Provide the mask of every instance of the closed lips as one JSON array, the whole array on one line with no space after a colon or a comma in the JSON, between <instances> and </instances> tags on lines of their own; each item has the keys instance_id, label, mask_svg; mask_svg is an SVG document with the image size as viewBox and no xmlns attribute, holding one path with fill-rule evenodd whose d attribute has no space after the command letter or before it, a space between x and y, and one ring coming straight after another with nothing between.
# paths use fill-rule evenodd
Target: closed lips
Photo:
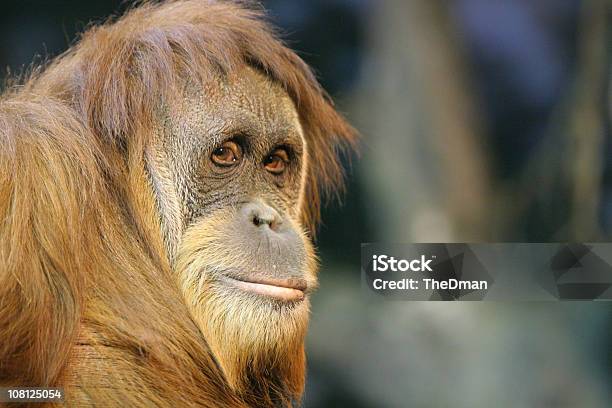
<instances>
[{"instance_id":1,"label":"closed lips","mask_svg":"<svg viewBox=\"0 0 612 408\"><path fill-rule=\"evenodd\" d=\"M285 302L298 301L303 299L307 288L307 282L303 279L283 279L263 278L259 277L255 278L234 278L225 276L228 282L242 290L277 299Z\"/></svg>"}]
</instances>

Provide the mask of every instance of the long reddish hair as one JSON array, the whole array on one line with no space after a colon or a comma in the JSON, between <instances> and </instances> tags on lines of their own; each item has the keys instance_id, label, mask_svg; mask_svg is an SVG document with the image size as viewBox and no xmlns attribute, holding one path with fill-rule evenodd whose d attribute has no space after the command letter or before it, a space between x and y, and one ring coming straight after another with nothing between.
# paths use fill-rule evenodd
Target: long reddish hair
<instances>
[{"instance_id":1,"label":"long reddish hair","mask_svg":"<svg viewBox=\"0 0 612 408\"><path fill-rule=\"evenodd\" d=\"M235 2L185 0L143 3L120 18L89 29L72 48L20 84L6 91L0 102L0 384L6 386L38 386L67 385L91 376L95 383L81 389L80 401L104 404L210 406L274 405L273 395L239 396L228 387L202 336L192 320L170 276L168 261L159 234L160 228L151 191L139 169L142 152L160 104L170 102L186 78L203 82L247 64L255 67L283 86L294 102L305 134L309 159L302 223L312 229L319 217L320 191L331 192L340 188L342 177L337 151L355 143L355 132L337 112L305 63L279 41L260 11Z\"/></svg>"}]
</instances>

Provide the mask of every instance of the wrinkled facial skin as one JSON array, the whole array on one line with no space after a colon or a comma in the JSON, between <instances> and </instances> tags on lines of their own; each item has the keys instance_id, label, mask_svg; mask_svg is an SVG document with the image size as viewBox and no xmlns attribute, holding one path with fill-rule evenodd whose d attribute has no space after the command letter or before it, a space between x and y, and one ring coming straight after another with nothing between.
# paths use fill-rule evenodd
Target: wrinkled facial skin
<instances>
[{"instance_id":1,"label":"wrinkled facial skin","mask_svg":"<svg viewBox=\"0 0 612 408\"><path fill-rule=\"evenodd\" d=\"M146 151L147 168L162 222L162 233L178 284L195 319L231 384L238 384L246 374L240 368L241 353L249 351L252 366L265 364L269 354L288 352L302 344L308 319L309 295L316 285L316 264L312 245L299 223L307 161L306 144L293 102L281 87L254 69L245 68L211 82L202 87L187 83L181 100L168 107L155 135L155 142Z\"/></svg>"}]
</instances>

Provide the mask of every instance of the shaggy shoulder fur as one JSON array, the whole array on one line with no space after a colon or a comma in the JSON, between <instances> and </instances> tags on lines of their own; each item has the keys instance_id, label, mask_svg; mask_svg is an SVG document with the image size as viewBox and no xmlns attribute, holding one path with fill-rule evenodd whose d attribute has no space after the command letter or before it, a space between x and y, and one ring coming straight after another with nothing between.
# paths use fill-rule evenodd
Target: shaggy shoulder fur
<instances>
[{"instance_id":1,"label":"shaggy shoulder fur","mask_svg":"<svg viewBox=\"0 0 612 408\"><path fill-rule=\"evenodd\" d=\"M104 406L269 406L292 403L270 394L256 395L229 388L204 339L191 318L173 280L160 235L159 217L143 173L143 152L161 104L170 103L186 79L203 82L248 64L261 70L283 86L296 105L308 144L308 155L317 164L309 166L302 222L312 228L319 215L319 190L336 191L342 179L336 148L354 143L354 132L336 111L304 62L278 40L259 11L238 3L188 0L144 3L117 20L89 29L73 47L22 83L5 92L0 102L0 386L65 386L74 405L86 403Z\"/></svg>"}]
</instances>

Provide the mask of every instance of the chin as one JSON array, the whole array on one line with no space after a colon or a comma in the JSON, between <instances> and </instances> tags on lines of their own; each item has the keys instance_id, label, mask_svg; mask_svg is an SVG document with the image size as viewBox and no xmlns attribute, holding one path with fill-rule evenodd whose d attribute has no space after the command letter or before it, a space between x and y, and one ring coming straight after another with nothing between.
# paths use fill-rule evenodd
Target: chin
<instances>
[{"instance_id":1,"label":"chin","mask_svg":"<svg viewBox=\"0 0 612 408\"><path fill-rule=\"evenodd\" d=\"M304 344L309 318L311 294L317 285L316 271L317 266L312 245L305 235L296 232L286 238L291 244L291 252L285 242L266 241L273 245L249 247L231 223L222 221L232 218L226 214L213 216L187 229L180 244L174 265L177 281L194 321L200 330L212 354L225 376L229 385L237 392L257 393L255 387L275 387L281 389L281 394L300 395L303 390L305 366Z\"/></svg>"},{"instance_id":2,"label":"chin","mask_svg":"<svg viewBox=\"0 0 612 408\"><path fill-rule=\"evenodd\" d=\"M207 340L221 339L221 349L232 345L236 348L259 354L267 352L279 353L302 342L306 331L310 309L310 295L314 285L306 280L293 278L277 279L258 277L245 278L234 274L233 277L224 274L207 280L201 289L198 306L201 310L202 321L198 322L202 328Z\"/></svg>"},{"instance_id":3,"label":"chin","mask_svg":"<svg viewBox=\"0 0 612 408\"><path fill-rule=\"evenodd\" d=\"M229 384L236 390L246 387L252 377L258 377L257 373L268 372L279 378L289 379L302 376L305 367L304 350L304 341L307 330L310 308L309 292L298 294L286 291L251 285L244 285L243 281L221 278L202 286L198 304L193 305L192 313L209 346L211 351L225 374ZM301 384L300 378L295 378L294 383ZM298 393L302 390L291 390Z\"/></svg>"}]
</instances>

